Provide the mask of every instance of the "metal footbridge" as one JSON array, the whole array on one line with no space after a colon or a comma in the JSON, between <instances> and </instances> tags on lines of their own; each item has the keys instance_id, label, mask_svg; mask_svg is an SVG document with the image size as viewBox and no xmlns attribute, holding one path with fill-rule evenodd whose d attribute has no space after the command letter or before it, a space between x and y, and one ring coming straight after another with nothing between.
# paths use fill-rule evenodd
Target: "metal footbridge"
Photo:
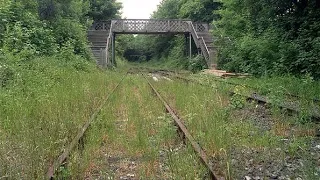
<instances>
[{"instance_id":1,"label":"metal footbridge","mask_svg":"<svg viewBox=\"0 0 320 180\"><path fill-rule=\"evenodd\" d=\"M91 43L91 48L94 55L97 61L97 64L102 67L114 64L115 62L115 40L117 34L183 34L189 37L189 54L191 59L191 52L192 38L196 46L199 51L198 52L202 54L205 59L207 63L208 67L215 68L216 50L213 43L213 38L209 31L209 24L205 23L196 23L189 20L157 19L119 19L117 20L94 22L90 29L88 31L88 39Z\"/></svg>"}]
</instances>

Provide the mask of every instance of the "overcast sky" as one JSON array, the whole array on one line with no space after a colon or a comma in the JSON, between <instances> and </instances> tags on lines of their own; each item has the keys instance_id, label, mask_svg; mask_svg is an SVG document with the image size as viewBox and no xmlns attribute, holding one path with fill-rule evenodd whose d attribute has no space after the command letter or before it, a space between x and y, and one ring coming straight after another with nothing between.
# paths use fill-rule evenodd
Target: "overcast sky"
<instances>
[{"instance_id":1,"label":"overcast sky","mask_svg":"<svg viewBox=\"0 0 320 180\"><path fill-rule=\"evenodd\" d=\"M153 11L154 11L157 9L157 5L163 0L118 0L116 1L122 2L123 6L122 13L123 11L122 16L123 18L132 19L149 19Z\"/></svg>"}]
</instances>

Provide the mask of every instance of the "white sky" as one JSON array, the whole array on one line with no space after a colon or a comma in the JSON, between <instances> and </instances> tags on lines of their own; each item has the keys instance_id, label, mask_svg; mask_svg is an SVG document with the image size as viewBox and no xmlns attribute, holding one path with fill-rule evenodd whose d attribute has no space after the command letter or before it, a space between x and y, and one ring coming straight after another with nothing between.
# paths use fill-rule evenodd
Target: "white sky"
<instances>
[{"instance_id":1,"label":"white sky","mask_svg":"<svg viewBox=\"0 0 320 180\"><path fill-rule=\"evenodd\" d=\"M157 9L157 5L159 5L162 0L118 0L116 1L122 2L123 6L122 12L122 16L123 18L132 19L146 19L150 18L151 14Z\"/></svg>"}]
</instances>

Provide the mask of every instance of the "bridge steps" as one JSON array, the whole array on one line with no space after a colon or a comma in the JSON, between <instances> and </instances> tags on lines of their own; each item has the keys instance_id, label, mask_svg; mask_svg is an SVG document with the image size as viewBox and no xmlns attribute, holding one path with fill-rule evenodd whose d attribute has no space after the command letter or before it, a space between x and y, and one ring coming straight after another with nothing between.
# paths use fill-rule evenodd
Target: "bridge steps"
<instances>
[{"instance_id":1,"label":"bridge steps","mask_svg":"<svg viewBox=\"0 0 320 180\"><path fill-rule=\"evenodd\" d=\"M103 65L105 61L105 50L107 42L108 35L108 31L104 30L91 30L87 31L87 38L90 43L90 47L93 55L98 65Z\"/></svg>"},{"instance_id":2,"label":"bridge steps","mask_svg":"<svg viewBox=\"0 0 320 180\"><path fill-rule=\"evenodd\" d=\"M203 38L205 44L209 51L209 60L207 60L208 67L211 69L216 69L217 65L215 61L217 57L216 58L217 52L217 50L215 45L214 44L214 40L212 35L208 29L207 31L197 32L197 34L200 39Z\"/></svg>"}]
</instances>

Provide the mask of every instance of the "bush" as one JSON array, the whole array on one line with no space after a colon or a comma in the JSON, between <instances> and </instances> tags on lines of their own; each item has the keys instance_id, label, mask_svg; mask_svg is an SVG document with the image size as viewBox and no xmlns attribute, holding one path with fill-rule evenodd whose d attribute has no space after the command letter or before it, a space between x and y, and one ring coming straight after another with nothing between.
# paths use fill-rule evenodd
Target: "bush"
<instances>
[{"instance_id":1,"label":"bush","mask_svg":"<svg viewBox=\"0 0 320 180\"><path fill-rule=\"evenodd\" d=\"M64 49L63 48L68 41L70 47L71 45L73 49L74 54L80 55L87 59L91 58L90 57L90 54L88 46L88 44L86 36L86 29L79 23L73 20L67 19L59 19L58 21L53 24L55 31L54 30L54 35L56 38L56 42L60 48Z\"/></svg>"},{"instance_id":2,"label":"bush","mask_svg":"<svg viewBox=\"0 0 320 180\"><path fill-rule=\"evenodd\" d=\"M224 6L219 12L221 19L216 23L219 27L219 31L215 31L216 37L229 36L233 43L225 43L221 42L217 45L221 47L219 54L219 66L230 71L251 73L258 76L275 74L278 75L287 74L300 75L311 74L315 79L320 79L320 75L319 71L320 65L319 61L320 57L320 40L319 35L320 25L319 21L320 13L320 4L315 1L302 1L306 3L299 1L274 1L274 3L267 3L264 1L254 1L248 0L240 1L224 0Z\"/></svg>"},{"instance_id":3,"label":"bush","mask_svg":"<svg viewBox=\"0 0 320 180\"><path fill-rule=\"evenodd\" d=\"M8 65L4 63L0 63L0 87L5 87L8 83L9 81L13 79L14 75L14 73L13 69L8 66Z\"/></svg>"},{"instance_id":4,"label":"bush","mask_svg":"<svg viewBox=\"0 0 320 180\"><path fill-rule=\"evenodd\" d=\"M205 60L203 56L201 55L197 55L196 57L192 58L189 62L188 66L188 70L192 71L193 73L198 72L208 67L207 66L207 65Z\"/></svg>"}]
</instances>

